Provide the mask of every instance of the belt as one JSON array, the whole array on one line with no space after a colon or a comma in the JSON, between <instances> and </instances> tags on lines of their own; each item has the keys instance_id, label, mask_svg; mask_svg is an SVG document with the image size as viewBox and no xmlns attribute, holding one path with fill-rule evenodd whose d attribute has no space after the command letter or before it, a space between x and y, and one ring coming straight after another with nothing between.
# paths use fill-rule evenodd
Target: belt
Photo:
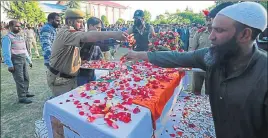
<instances>
[{"instance_id":1,"label":"belt","mask_svg":"<svg viewBox=\"0 0 268 138\"><path fill-rule=\"evenodd\" d=\"M50 71L51 72L55 75L58 75L60 73L60 78L61 77L69 79L75 78L75 76L71 76L63 73L61 73L60 72L53 68L49 66L48 68Z\"/></svg>"}]
</instances>

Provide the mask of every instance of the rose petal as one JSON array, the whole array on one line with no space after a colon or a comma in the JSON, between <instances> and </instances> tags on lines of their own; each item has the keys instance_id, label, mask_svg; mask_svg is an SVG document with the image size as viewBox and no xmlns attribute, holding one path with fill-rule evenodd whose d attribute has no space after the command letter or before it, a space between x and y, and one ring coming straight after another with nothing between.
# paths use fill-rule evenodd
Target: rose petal
<instances>
[{"instance_id":1,"label":"rose petal","mask_svg":"<svg viewBox=\"0 0 268 138\"><path fill-rule=\"evenodd\" d=\"M94 121L96 118L92 116L88 116L87 120L90 122L94 122Z\"/></svg>"},{"instance_id":2,"label":"rose petal","mask_svg":"<svg viewBox=\"0 0 268 138\"><path fill-rule=\"evenodd\" d=\"M80 110L79 115L83 116L85 114L82 110L81 112Z\"/></svg>"},{"instance_id":3,"label":"rose petal","mask_svg":"<svg viewBox=\"0 0 268 138\"><path fill-rule=\"evenodd\" d=\"M133 111L134 114L136 114L140 112L140 111L139 107L136 107Z\"/></svg>"},{"instance_id":4,"label":"rose petal","mask_svg":"<svg viewBox=\"0 0 268 138\"><path fill-rule=\"evenodd\" d=\"M100 103L100 100L94 100L94 103Z\"/></svg>"},{"instance_id":5,"label":"rose petal","mask_svg":"<svg viewBox=\"0 0 268 138\"><path fill-rule=\"evenodd\" d=\"M183 133L182 131L178 131L177 133L180 137L181 135L182 137Z\"/></svg>"}]
</instances>

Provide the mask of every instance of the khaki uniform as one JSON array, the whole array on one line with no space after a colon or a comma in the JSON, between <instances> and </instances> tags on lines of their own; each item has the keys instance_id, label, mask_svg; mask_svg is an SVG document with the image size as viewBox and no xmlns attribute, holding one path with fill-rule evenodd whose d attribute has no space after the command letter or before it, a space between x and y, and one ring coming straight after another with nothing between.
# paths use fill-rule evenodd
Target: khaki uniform
<instances>
[{"instance_id":1,"label":"khaki uniform","mask_svg":"<svg viewBox=\"0 0 268 138\"><path fill-rule=\"evenodd\" d=\"M110 51L105 51L107 52L102 52L103 56L104 56L104 60L109 61L110 59Z\"/></svg>"},{"instance_id":2,"label":"khaki uniform","mask_svg":"<svg viewBox=\"0 0 268 138\"><path fill-rule=\"evenodd\" d=\"M32 54L31 49L34 48L36 56L38 57L40 56L38 50L37 46L36 41L35 33L33 29L26 29L25 32L26 38L26 42L29 48L29 55L32 56Z\"/></svg>"},{"instance_id":3,"label":"khaki uniform","mask_svg":"<svg viewBox=\"0 0 268 138\"><path fill-rule=\"evenodd\" d=\"M47 80L48 84L51 89L54 96L57 96L62 94L68 92L77 87L76 76L80 67L81 62L80 53L80 42L83 34L85 34L78 31L70 31L69 27L67 26L63 26L59 31L54 41L52 46L52 50L50 60L50 68L47 73Z\"/></svg>"},{"instance_id":4,"label":"khaki uniform","mask_svg":"<svg viewBox=\"0 0 268 138\"><path fill-rule=\"evenodd\" d=\"M198 30L194 36L190 43L189 50L192 51L199 49L205 48L206 47L210 47L211 45L211 41L209 40L209 36L210 34L208 30L204 28L203 28L199 30ZM205 77L205 73L201 72L195 72L193 73L192 88L192 92L197 93L195 94L200 94L201 92Z\"/></svg>"},{"instance_id":5,"label":"khaki uniform","mask_svg":"<svg viewBox=\"0 0 268 138\"><path fill-rule=\"evenodd\" d=\"M193 38L196 33L198 29L196 27L192 27L194 28L191 28L189 32L190 36L190 39Z\"/></svg>"}]
</instances>

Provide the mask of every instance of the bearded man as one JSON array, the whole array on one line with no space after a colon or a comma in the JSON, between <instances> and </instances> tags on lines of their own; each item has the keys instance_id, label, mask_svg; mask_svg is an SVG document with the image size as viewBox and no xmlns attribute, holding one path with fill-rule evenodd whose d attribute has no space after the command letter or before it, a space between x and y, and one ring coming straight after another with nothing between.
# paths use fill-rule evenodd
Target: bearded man
<instances>
[{"instance_id":1,"label":"bearded man","mask_svg":"<svg viewBox=\"0 0 268 138\"><path fill-rule=\"evenodd\" d=\"M57 32L56 30L60 25L61 19L59 14L54 12L48 15L47 20L48 22L41 28L40 33L40 42L42 47L44 59L44 64L48 69L49 65L49 59L51 55L51 48L54 41L56 37Z\"/></svg>"},{"instance_id":2,"label":"bearded man","mask_svg":"<svg viewBox=\"0 0 268 138\"><path fill-rule=\"evenodd\" d=\"M215 128L216 136L218 138L268 138L268 102L267 73L267 54L256 46L253 43L258 35L266 28L267 22L267 12L263 6L254 2L242 2L225 8L219 12L212 22L212 31L209 37L213 46L197 50L192 52L182 53L172 51L158 52L135 52L131 51L125 56L130 60L136 60L141 59L146 60L158 66L167 68L186 67L200 68L206 71L206 90L210 97L210 101Z\"/></svg>"}]
</instances>

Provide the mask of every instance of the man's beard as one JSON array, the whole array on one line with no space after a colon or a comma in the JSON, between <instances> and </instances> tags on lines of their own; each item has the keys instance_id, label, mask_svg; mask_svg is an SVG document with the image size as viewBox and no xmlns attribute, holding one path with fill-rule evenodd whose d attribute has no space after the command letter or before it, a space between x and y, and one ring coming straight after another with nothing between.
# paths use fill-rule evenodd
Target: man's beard
<instances>
[{"instance_id":1,"label":"man's beard","mask_svg":"<svg viewBox=\"0 0 268 138\"><path fill-rule=\"evenodd\" d=\"M236 41L236 36L234 36L231 40L221 45L214 46L209 48L208 52L205 55L204 60L206 65L210 67L218 67L223 66L227 64L231 58L235 57L235 55L237 55L239 51L239 47Z\"/></svg>"},{"instance_id":2,"label":"man's beard","mask_svg":"<svg viewBox=\"0 0 268 138\"><path fill-rule=\"evenodd\" d=\"M52 22L52 25L54 28L58 28L59 26L60 25L54 22Z\"/></svg>"}]
</instances>

